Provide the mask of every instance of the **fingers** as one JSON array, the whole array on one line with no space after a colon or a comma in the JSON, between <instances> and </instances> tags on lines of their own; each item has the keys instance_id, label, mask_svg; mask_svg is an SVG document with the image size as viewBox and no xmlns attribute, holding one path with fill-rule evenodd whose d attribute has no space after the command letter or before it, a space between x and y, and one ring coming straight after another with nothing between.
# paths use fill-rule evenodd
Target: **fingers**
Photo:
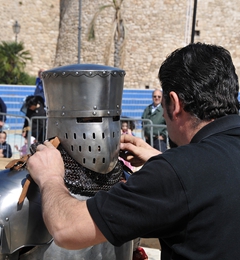
<instances>
[{"instance_id":1,"label":"fingers","mask_svg":"<svg viewBox=\"0 0 240 260\"><path fill-rule=\"evenodd\" d=\"M49 148L55 148L52 143L47 140L45 142L44 140L44 145L48 147Z\"/></svg>"},{"instance_id":2,"label":"fingers","mask_svg":"<svg viewBox=\"0 0 240 260\"><path fill-rule=\"evenodd\" d=\"M48 148L55 148L51 143L51 141L50 143L47 139L45 142L44 140L44 144L39 144L36 149L36 151L42 151L43 150L47 147Z\"/></svg>"},{"instance_id":3,"label":"fingers","mask_svg":"<svg viewBox=\"0 0 240 260\"><path fill-rule=\"evenodd\" d=\"M129 135L122 135L121 138L120 149L123 151L120 153L120 157L121 157L125 160L129 161L133 166L139 166L143 164L151 157L160 154L161 152L155 149L145 142L143 139Z\"/></svg>"},{"instance_id":4,"label":"fingers","mask_svg":"<svg viewBox=\"0 0 240 260\"><path fill-rule=\"evenodd\" d=\"M120 152L120 157L127 161L131 163L132 166L138 167L143 165L144 163L145 162L141 159L129 153L126 153L122 152L121 154Z\"/></svg>"},{"instance_id":5,"label":"fingers","mask_svg":"<svg viewBox=\"0 0 240 260\"><path fill-rule=\"evenodd\" d=\"M121 138L120 149L123 150L127 150L131 151L132 149L134 150L136 146L141 146L140 144L141 140L142 142L143 140L137 137L135 137L131 135L122 135Z\"/></svg>"}]
</instances>

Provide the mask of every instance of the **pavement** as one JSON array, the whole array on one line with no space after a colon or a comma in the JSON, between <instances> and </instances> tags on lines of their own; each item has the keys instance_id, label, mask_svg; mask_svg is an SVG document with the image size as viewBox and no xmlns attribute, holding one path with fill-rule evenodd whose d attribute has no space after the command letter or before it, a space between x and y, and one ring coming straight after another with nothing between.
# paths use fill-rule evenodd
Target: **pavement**
<instances>
[{"instance_id":1,"label":"pavement","mask_svg":"<svg viewBox=\"0 0 240 260\"><path fill-rule=\"evenodd\" d=\"M140 245L140 246L144 248L145 251L148 256L148 260L160 260L161 252L160 250L161 248L160 244L158 239L153 238L149 238L147 239L141 238Z\"/></svg>"},{"instance_id":2,"label":"pavement","mask_svg":"<svg viewBox=\"0 0 240 260\"><path fill-rule=\"evenodd\" d=\"M158 249L143 247L143 248L148 256L148 260L160 260L161 253L159 249Z\"/></svg>"}]
</instances>

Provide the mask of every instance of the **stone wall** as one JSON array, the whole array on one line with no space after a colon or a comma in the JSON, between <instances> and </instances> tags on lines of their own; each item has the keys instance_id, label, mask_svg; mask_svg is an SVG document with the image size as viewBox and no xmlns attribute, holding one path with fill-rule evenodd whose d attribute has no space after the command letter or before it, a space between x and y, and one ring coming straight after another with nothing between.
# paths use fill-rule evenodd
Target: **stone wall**
<instances>
[{"instance_id":1,"label":"stone wall","mask_svg":"<svg viewBox=\"0 0 240 260\"><path fill-rule=\"evenodd\" d=\"M80 55L82 63L96 63L103 64L105 47L110 40L112 21L115 13L113 8L104 9L96 23L96 40L92 42L87 41L87 33L91 19L100 6L112 3L112 0L70 0L66 1L48 0L36 0L8 1L0 0L0 19L2 27L0 34L0 41L15 40L12 28L14 21L18 20L21 25L21 31L17 39L24 41L25 47L32 53L33 62L27 66L27 71L35 76L39 67L47 68L78 62L79 2L81 2L81 39L80 43L81 49ZM125 61L123 69L126 69L125 88L145 88L148 84L149 88L160 87L157 77L159 66L168 54L177 48L185 46L191 39L192 16L194 0L123 0L122 15L125 22L127 38ZM195 37L195 42L199 41L207 43L222 45L231 52L237 71L240 72L240 50L238 46L240 42L239 30L240 26L240 7L238 0L225 1L221 0L198 0L197 8L196 29L199 35ZM59 23L60 11L60 3L64 3L64 11L62 15L61 23ZM113 59L111 59L111 65L113 65Z\"/></svg>"},{"instance_id":2,"label":"stone wall","mask_svg":"<svg viewBox=\"0 0 240 260\"><path fill-rule=\"evenodd\" d=\"M56 46L58 38L59 18L59 0L23 0L19 1L15 0L12 1L0 0L0 22L1 26L0 35L0 41L15 41L15 36L12 27L16 19L21 27L20 32L18 35L17 40L23 42L26 50L29 50L32 56L33 61L27 65L26 71L30 74L38 76L37 75L39 68L46 68L52 67L55 59L56 50Z\"/></svg>"}]
</instances>

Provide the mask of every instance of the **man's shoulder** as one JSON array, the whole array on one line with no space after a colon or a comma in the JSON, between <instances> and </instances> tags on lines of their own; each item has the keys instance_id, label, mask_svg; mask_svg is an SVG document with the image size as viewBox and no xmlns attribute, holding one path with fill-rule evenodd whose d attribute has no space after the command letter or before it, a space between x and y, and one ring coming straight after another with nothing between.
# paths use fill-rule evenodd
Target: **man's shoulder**
<instances>
[{"instance_id":1,"label":"man's shoulder","mask_svg":"<svg viewBox=\"0 0 240 260\"><path fill-rule=\"evenodd\" d=\"M145 114L148 113L151 108L152 104L150 104L146 106L143 111L142 118L144 118Z\"/></svg>"},{"instance_id":2,"label":"man's shoulder","mask_svg":"<svg viewBox=\"0 0 240 260\"><path fill-rule=\"evenodd\" d=\"M145 111L147 111L151 109L152 108L152 104L150 104L146 106L144 110Z\"/></svg>"}]
</instances>

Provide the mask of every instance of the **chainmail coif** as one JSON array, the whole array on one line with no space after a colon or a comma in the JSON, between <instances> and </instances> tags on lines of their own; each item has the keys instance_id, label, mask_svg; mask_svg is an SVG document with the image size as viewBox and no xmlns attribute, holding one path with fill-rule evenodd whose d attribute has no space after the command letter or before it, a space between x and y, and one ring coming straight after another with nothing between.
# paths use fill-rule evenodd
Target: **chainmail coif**
<instances>
[{"instance_id":1,"label":"chainmail coif","mask_svg":"<svg viewBox=\"0 0 240 260\"><path fill-rule=\"evenodd\" d=\"M64 178L65 184L70 192L74 194L79 194L83 196L94 196L98 191L103 190L108 191L112 186L120 181L125 180L125 177L123 169L124 166L119 159L115 167L110 173L104 174L98 173L86 168L73 159L64 149L61 144L57 148L60 152L64 163L65 171L65 176ZM40 143L37 142L31 145L30 150L33 155L36 151L36 148Z\"/></svg>"},{"instance_id":2,"label":"chainmail coif","mask_svg":"<svg viewBox=\"0 0 240 260\"><path fill-rule=\"evenodd\" d=\"M63 159L64 164L65 168L65 176L64 178L65 184L71 193L75 194L79 194L85 196L94 196L97 191L103 190L107 191L115 184L122 180L124 176L122 162L118 161L114 169L110 172L106 174L103 174L95 172L86 168L73 159L63 148L60 144L58 148L60 152Z\"/></svg>"}]
</instances>

